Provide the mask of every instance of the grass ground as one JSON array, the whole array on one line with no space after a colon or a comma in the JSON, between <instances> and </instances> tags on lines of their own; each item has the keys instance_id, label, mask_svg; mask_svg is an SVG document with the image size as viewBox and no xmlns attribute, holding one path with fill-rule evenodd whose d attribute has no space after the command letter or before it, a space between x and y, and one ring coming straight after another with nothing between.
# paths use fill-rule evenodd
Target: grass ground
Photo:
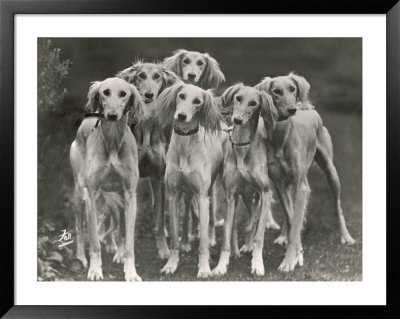
<instances>
[{"instance_id":1,"label":"grass ground","mask_svg":"<svg viewBox=\"0 0 400 319\"><path fill-rule=\"evenodd\" d=\"M263 256L266 276L257 278L250 274L251 255L244 255L239 259L232 259L228 269L228 275L209 280L238 281L251 281L255 280L270 281L362 281L362 138L362 123L360 114L321 112L322 117L332 136L334 145L335 162L342 184L342 204L349 231L357 242L353 247L340 244L339 226L333 212L333 203L327 183L324 176L317 166L312 167L309 174L309 180L312 191L307 216L307 222L302 236L304 252L304 266L288 274L278 272L277 269L284 256L284 248L272 243L280 232L275 230L266 232ZM165 262L157 257L153 228L154 225L147 180L141 180L138 191L138 215L136 227L135 254L138 273L144 281L197 281L198 242L193 243L191 253L182 253L179 266L175 274L166 276L159 273ZM55 220L48 212L39 211L39 256L46 256L46 266L40 265L39 280L86 280L87 270L81 268L72 258L73 248L57 251L55 239L60 229L68 228L73 230L73 225L60 225L66 221ZM123 265L112 264L112 256L103 251L103 268L104 280L124 280ZM222 228L217 228L217 246L211 249L211 268L215 267L218 261L222 237ZM282 226L283 214L279 203L274 203L273 210L276 219ZM71 208L67 204L64 214L71 214L66 220L71 220L72 213ZM43 275L50 270L51 276ZM50 209L51 205L43 206ZM241 204L240 209L245 209Z\"/></svg>"}]
</instances>

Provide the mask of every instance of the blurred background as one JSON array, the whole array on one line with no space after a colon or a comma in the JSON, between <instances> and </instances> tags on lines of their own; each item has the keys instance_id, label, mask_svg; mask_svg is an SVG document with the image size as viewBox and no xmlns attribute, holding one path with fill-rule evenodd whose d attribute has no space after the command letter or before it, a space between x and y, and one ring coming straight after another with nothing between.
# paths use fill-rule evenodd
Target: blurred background
<instances>
[{"instance_id":1,"label":"blurred background","mask_svg":"<svg viewBox=\"0 0 400 319\"><path fill-rule=\"evenodd\" d=\"M362 160L362 38L55 38L49 39L39 38L38 43L38 254L41 259L38 263L40 279L45 280L80 278L79 268L71 278L71 267L66 264L74 251L52 251L53 240L62 228L74 231L73 215L70 201L73 185L73 179L69 161L69 147L83 118L83 109L90 83L110 77L139 59L148 62L160 62L175 50L184 49L208 53L218 61L227 81L215 91L218 96L229 86L237 82L254 85L261 81L263 77L285 75L292 71L305 77L311 85L310 98L330 132L333 140L336 166L342 183L342 203L350 231L358 242L355 248L337 252L339 239L337 222L333 212L333 203L325 178L316 166L310 171L310 182L312 190L304 242L309 247L310 259L322 267L323 271L302 268L301 274L286 278L275 272L280 260L279 249L272 246L272 239L278 235L267 233L269 252L279 255L271 266L272 275L263 280L361 280ZM148 196L148 184L142 181L138 190L139 199L138 236L147 240L139 241L136 247L137 263L147 263L139 274L146 280L160 280L158 271L163 263L156 260L154 240L152 236L153 218ZM190 277L185 270L178 276L178 280L195 280L195 261L186 267L194 267ZM238 270L238 275L226 280L250 280L239 276L243 272ZM110 272L109 280L120 280L119 274ZM280 205L276 204L276 219L281 221ZM329 247L338 254L326 252ZM217 262L219 247L215 252ZM238 269L245 266L238 262ZM337 266L342 263L343 269Z\"/></svg>"}]
</instances>

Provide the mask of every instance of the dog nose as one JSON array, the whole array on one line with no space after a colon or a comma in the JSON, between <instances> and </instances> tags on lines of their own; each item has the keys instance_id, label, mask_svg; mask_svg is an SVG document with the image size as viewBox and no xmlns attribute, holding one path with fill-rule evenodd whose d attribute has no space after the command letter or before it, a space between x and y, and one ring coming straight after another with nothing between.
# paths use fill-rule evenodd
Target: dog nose
<instances>
[{"instance_id":1,"label":"dog nose","mask_svg":"<svg viewBox=\"0 0 400 319\"><path fill-rule=\"evenodd\" d=\"M189 79L192 80L196 77L196 75L191 73L189 73L188 76Z\"/></svg>"},{"instance_id":2,"label":"dog nose","mask_svg":"<svg viewBox=\"0 0 400 319\"><path fill-rule=\"evenodd\" d=\"M187 117L187 115L182 113L179 113L178 115L178 119L181 120L185 120Z\"/></svg>"},{"instance_id":3,"label":"dog nose","mask_svg":"<svg viewBox=\"0 0 400 319\"><path fill-rule=\"evenodd\" d=\"M107 117L108 119L113 121L117 120L117 114L108 114Z\"/></svg>"},{"instance_id":4,"label":"dog nose","mask_svg":"<svg viewBox=\"0 0 400 319\"><path fill-rule=\"evenodd\" d=\"M296 113L297 109L298 108L289 108L288 111L290 115L294 115Z\"/></svg>"},{"instance_id":5,"label":"dog nose","mask_svg":"<svg viewBox=\"0 0 400 319\"><path fill-rule=\"evenodd\" d=\"M238 118L234 118L234 123L238 125L242 124L243 120Z\"/></svg>"},{"instance_id":6,"label":"dog nose","mask_svg":"<svg viewBox=\"0 0 400 319\"><path fill-rule=\"evenodd\" d=\"M152 99L154 95L153 93L145 93L144 96L149 99Z\"/></svg>"}]
</instances>

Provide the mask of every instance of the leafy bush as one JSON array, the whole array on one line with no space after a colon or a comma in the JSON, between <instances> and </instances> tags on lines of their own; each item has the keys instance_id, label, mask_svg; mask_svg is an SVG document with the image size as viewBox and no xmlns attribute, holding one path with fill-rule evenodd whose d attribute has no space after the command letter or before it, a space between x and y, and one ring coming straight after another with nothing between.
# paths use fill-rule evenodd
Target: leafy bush
<instances>
[{"instance_id":1,"label":"leafy bush","mask_svg":"<svg viewBox=\"0 0 400 319\"><path fill-rule=\"evenodd\" d=\"M61 49L54 47L51 40L43 38L39 38L38 41L38 107L39 111L55 111L60 105L63 99L67 93L67 89L62 86L64 80L68 75L68 73L71 63L68 59L64 60L61 59Z\"/></svg>"}]
</instances>

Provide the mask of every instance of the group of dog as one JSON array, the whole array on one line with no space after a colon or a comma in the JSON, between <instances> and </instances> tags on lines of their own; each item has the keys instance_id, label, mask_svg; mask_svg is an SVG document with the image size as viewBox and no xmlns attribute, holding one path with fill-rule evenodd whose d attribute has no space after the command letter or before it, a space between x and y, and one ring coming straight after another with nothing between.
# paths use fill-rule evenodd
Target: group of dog
<instances>
[{"instance_id":1,"label":"group of dog","mask_svg":"<svg viewBox=\"0 0 400 319\"><path fill-rule=\"evenodd\" d=\"M86 268L84 220L87 226L90 262L87 278L94 280L103 279L100 241L104 240L107 252L114 253L114 262L123 263L126 281L141 281L135 269L134 236L137 205L136 193L139 177L149 177L155 212L155 235L159 258L168 259L161 272L171 274L176 271L179 261L179 250L190 251L190 214L199 216L199 247L198 278L226 274L231 254L238 258L241 252L252 252L251 273L260 276L265 274L262 255L265 228L279 228L270 211L273 188L286 214L281 234L274 242L287 246L285 256L279 267L279 271L292 271L297 264L303 266L303 251L301 241L301 232L310 190L306 175L314 160L323 171L331 188L341 233L341 242L347 244L356 243L347 230L340 199L340 182L333 160L333 150L330 134L309 100L310 85L305 78L293 73L273 78L267 77L254 87L239 83L230 87L218 98L212 92L225 78L216 60L206 53L179 50L159 64L138 62L104 81L93 82L89 90L86 110L90 111L82 122L70 150L70 157L75 183L76 256ZM216 179L224 186L226 201L222 249L217 267L211 271L209 263L209 246L215 244L216 202ZM124 222L120 223L118 208L112 209L107 227L99 220L100 198L106 203L110 203L117 198L104 190L104 184L111 173L119 177L123 190L123 201L117 204L124 208ZM236 206L240 196L249 214L244 245L239 250ZM168 247L164 222L165 193L168 197L170 247ZM180 236L180 211L183 211L182 236Z\"/></svg>"}]
</instances>

